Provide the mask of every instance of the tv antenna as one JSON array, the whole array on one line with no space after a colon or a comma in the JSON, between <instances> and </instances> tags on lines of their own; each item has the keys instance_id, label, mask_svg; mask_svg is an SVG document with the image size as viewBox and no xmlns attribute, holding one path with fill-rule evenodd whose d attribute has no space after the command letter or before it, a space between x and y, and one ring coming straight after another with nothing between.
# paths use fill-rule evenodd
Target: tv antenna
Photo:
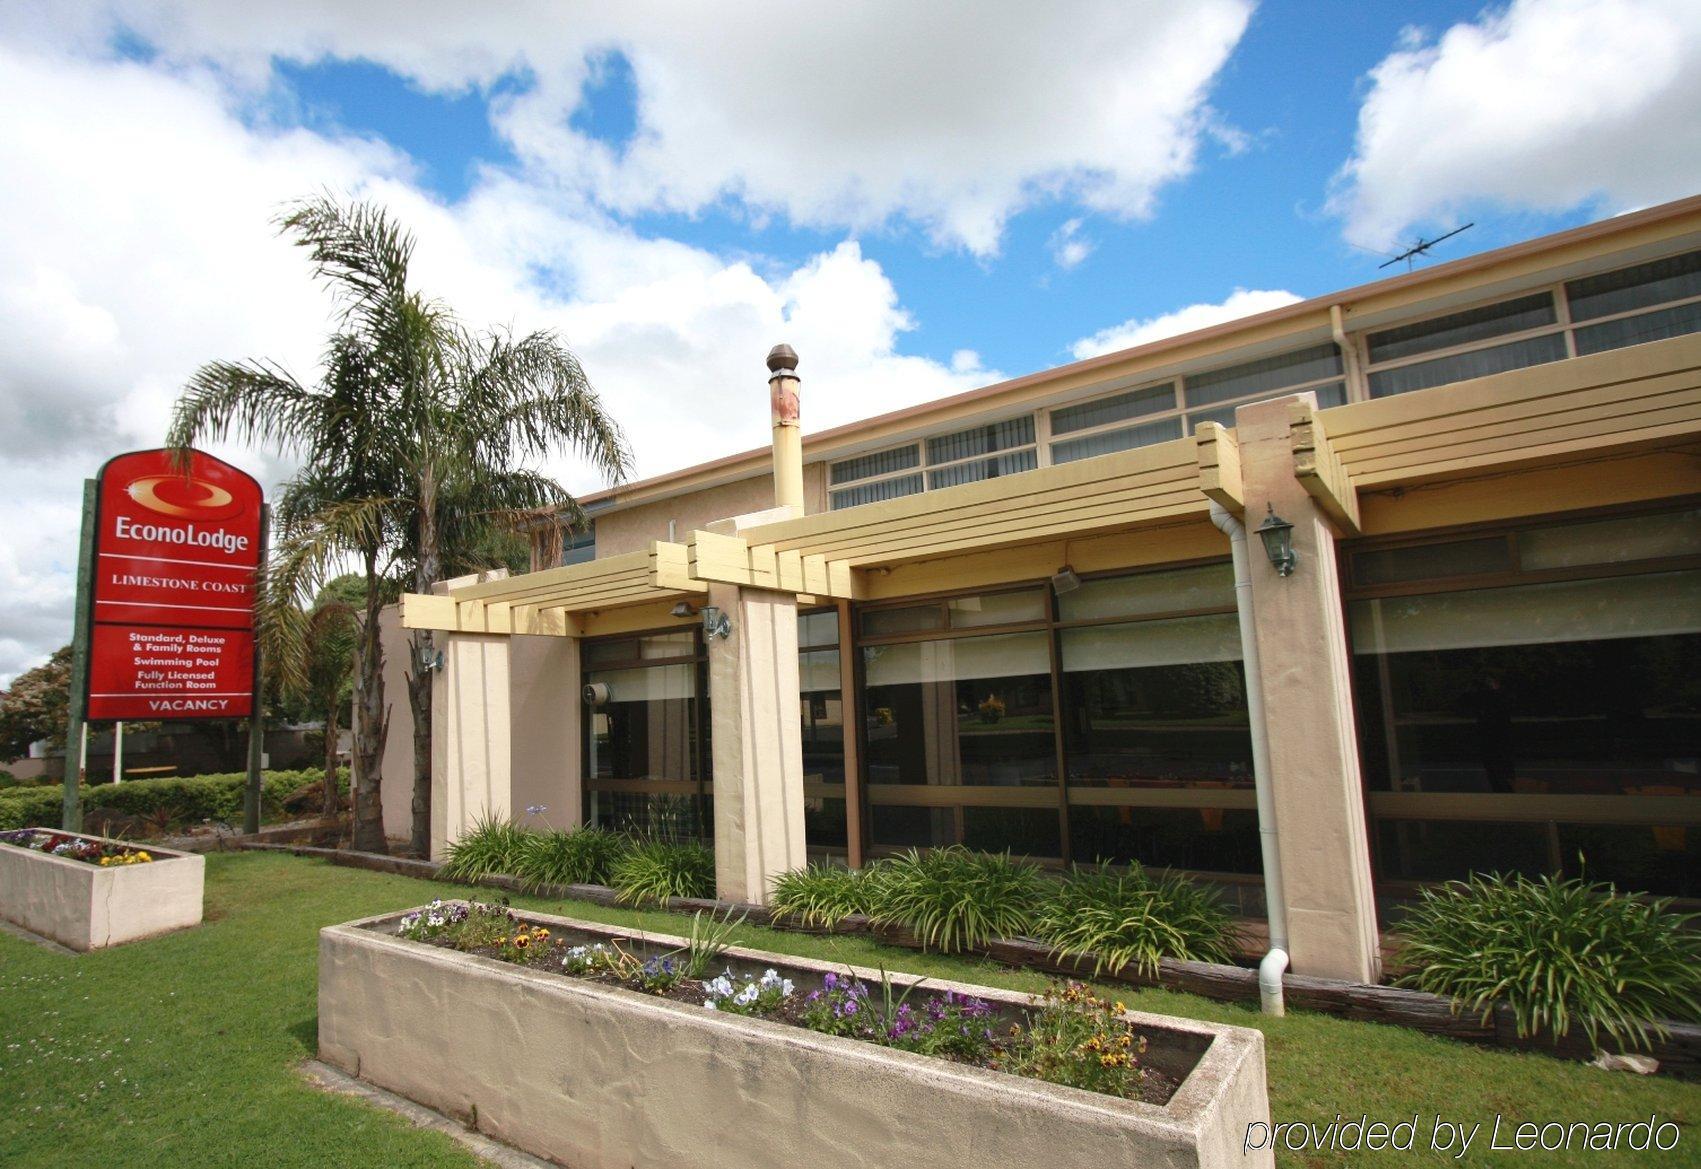
<instances>
[{"instance_id":1,"label":"tv antenna","mask_svg":"<svg viewBox=\"0 0 1701 1169\"><path fill-rule=\"evenodd\" d=\"M1408 271L1412 270L1414 258L1425 255L1437 244L1474 226L1474 222L1470 222L1432 239L1424 240L1421 236L1414 245L1404 251L1394 255L1378 267L1382 269L1404 260L1408 266Z\"/></svg>"}]
</instances>

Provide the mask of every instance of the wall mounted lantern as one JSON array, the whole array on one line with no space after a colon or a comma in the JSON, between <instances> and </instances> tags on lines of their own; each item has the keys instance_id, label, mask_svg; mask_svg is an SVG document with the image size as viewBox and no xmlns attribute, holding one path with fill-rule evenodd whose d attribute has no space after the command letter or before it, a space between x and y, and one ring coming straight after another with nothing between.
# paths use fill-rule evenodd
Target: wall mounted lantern
<instances>
[{"instance_id":1,"label":"wall mounted lantern","mask_svg":"<svg viewBox=\"0 0 1701 1169\"><path fill-rule=\"evenodd\" d=\"M1297 561L1297 556L1292 546L1292 536L1293 524L1276 515L1273 510L1273 504L1267 504L1267 517L1256 530L1264 545L1267 556L1279 575L1285 577L1292 575Z\"/></svg>"},{"instance_id":2,"label":"wall mounted lantern","mask_svg":"<svg viewBox=\"0 0 1701 1169\"><path fill-rule=\"evenodd\" d=\"M428 644L418 648L417 662L421 675L441 669L444 663L444 656L442 651Z\"/></svg>"},{"instance_id":3,"label":"wall mounted lantern","mask_svg":"<svg viewBox=\"0 0 1701 1169\"><path fill-rule=\"evenodd\" d=\"M1070 565L1066 564L1061 567L1050 578L1051 587L1056 595L1060 596L1078 589L1081 585L1081 579Z\"/></svg>"},{"instance_id":4,"label":"wall mounted lantern","mask_svg":"<svg viewBox=\"0 0 1701 1169\"><path fill-rule=\"evenodd\" d=\"M731 631L730 617L718 607L710 605L702 608L701 612L704 635L711 639L728 637Z\"/></svg>"}]
</instances>

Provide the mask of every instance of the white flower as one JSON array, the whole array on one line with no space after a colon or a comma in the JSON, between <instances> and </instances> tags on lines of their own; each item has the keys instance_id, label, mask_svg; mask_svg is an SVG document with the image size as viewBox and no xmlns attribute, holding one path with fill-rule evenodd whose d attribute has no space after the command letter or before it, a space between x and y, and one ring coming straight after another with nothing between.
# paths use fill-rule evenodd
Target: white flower
<instances>
[{"instance_id":1,"label":"white flower","mask_svg":"<svg viewBox=\"0 0 1701 1169\"><path fill-rule=\"evenodd\" d=\"M759 993L758 987L753 983L747 983L743 989L735 996L733 1001L738 1005L747 1006L755 1002Z\"/></svg>"}]
</instances>

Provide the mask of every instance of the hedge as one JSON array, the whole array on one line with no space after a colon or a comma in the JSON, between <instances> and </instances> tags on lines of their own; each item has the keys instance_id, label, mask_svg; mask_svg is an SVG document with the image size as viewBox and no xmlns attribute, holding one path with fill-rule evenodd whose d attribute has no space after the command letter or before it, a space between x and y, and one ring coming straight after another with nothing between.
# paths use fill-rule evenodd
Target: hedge
<instances>
[{"instance_id":1,"label":"hedge","mask_svg":"<svg viewBox=\"0 0 1701 1169\"><path fill-rule=\"evenodd\" d=\"M240 821L246 774L233 773L184 777L166 777L92 786L84 790L84 813L97 809L143 818L165 813L174 821L197 823L206 820ZM59 821L62 804L61 787L0 790L0 830L33 825L55 826ZM322 769L268 772L263 775L262 816L274 817L281 813L283 800L301 787L322 780ZM340 773L340 784L346 792L347 773Z\"/></svg>"}]
</instances>

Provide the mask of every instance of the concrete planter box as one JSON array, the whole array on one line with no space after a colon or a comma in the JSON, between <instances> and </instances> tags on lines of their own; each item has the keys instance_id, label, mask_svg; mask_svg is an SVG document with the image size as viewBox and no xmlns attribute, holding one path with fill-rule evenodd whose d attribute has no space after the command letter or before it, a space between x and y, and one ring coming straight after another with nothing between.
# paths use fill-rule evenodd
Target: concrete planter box
<instances>
[{"instance_id":1,"label":"concrete planter box","mask_svg":"<svg viewBox=\"0 0 1701 1169\"><path fill-rule=\"evenodd\" d=\"M24 929L78 951L100 949L199 924L202 920L205 858L200 855L81 833L68 834L78 838L143 849L156 859L148 863L105 867L9 845L0 845L0 916Z\"/></svg>"},{"instance_id":2,"label":"concrete planter box","mask_svg":"<svg viewBox=\"0 0 1701 1169\"><path fill-rule=\"evenodd\" d=\"M791 1169L801 1166L938 1167L1049 1165L1158 1166L1271 1166L1271 1152L1242 1153L1248 1124L1269 1121L1262 1035L1254 1030L1152 1015L1132 1015L1150 1043L1143 1062L1182 1081L1166 1105L1127 1101L808 1031L777 1022L726 1015L541 969L530 969L398 938L396 913L326 928L320 934L319 1055L328 1064L472 1125L498 1140L577 1169L692 1166ZM683 940L528 912L559 936L626 940L647 949L671 949ZM734 968L774 967L807 977L845 970L831 964L733 947L726 954ZM1025 994L929 979L923 993L954 988L1007 1008L1027 1006Z\"/></svg>"}]
</instances>

